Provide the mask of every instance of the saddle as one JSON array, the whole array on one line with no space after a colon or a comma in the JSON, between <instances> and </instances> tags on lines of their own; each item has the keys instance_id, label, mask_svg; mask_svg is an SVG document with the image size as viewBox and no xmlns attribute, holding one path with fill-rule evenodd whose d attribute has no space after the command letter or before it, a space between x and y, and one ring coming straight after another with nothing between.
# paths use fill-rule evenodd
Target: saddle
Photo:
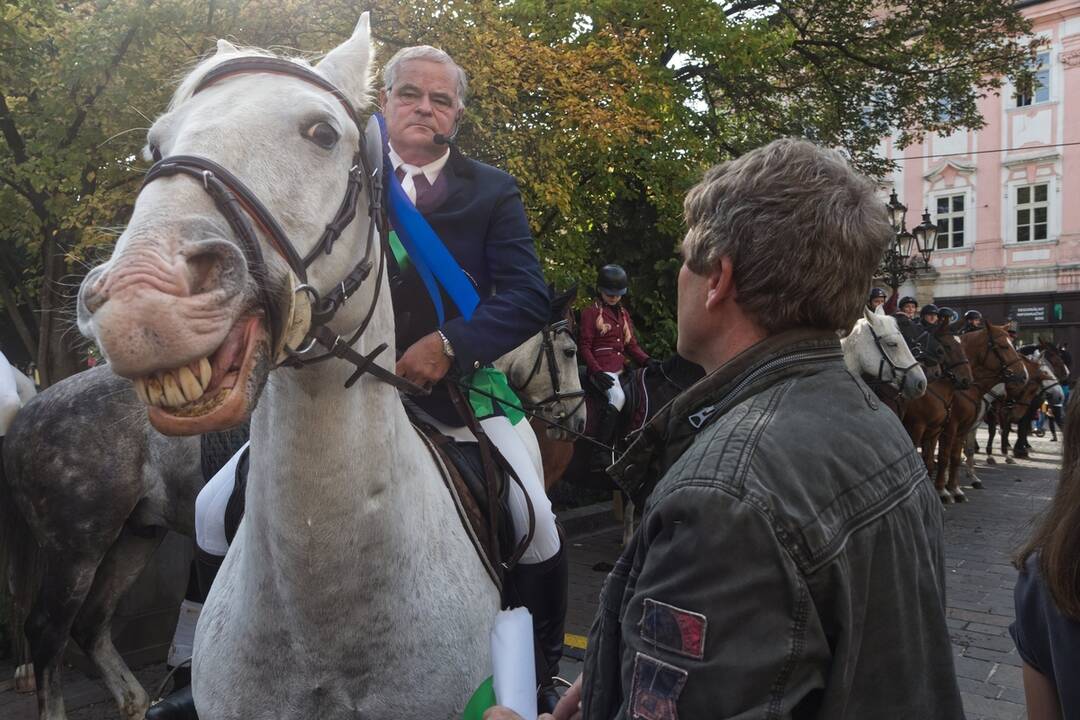
<instances>
[{"instance_id":1,"label":"saddle","mask_svg":"<svg viewBox=\"0 0 1080 720\"><path fill-rule=\"evenodd\" d=\"M477 427L470 427L480 442L461 443L439 431L435 419L405 395L401 399L411 423L425 443L439 467L445 484L454 501L461 522L473 543L481 560L496 586L502 591L504 573L515 565L521 552L531 539L531 530L523 542L515 546L509 503L509 482L514 481L511 468ZM469 412L464 407L458 411Z\"/></svg>"}]
</instances>

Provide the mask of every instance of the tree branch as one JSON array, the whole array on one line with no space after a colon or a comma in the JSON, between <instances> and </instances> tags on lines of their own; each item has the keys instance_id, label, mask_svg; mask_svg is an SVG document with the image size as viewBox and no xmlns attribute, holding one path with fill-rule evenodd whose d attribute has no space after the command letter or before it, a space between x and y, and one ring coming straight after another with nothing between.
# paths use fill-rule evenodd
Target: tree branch
<instances>
[{"instance_id":1,"label":"tree branch","mask_svg":"<svg viewBox=\"0 0 1080 720\"><path fill-rule=\"evenodd\" d=\"M110 82L113 74L120 64L128 51L137 33L138 25L137 23L128 29L105 71L104 76L87 98L85 103L78 109L63 139L60 144L60 148L67 148L73 143L86 119L90 110Z\"/></svg>"},{"instance_id":2,"label":"tree branch","mask_svg":"<svg viewBox=\"0 0 1080 720\"><path fill-rule=\"evenodd\" d=\"M16 164L21 164L28 159L25 142L18 129L6 101L5 93L0 93L0 129L8 146L12 152Z\"/></svg>"}]
</instances>

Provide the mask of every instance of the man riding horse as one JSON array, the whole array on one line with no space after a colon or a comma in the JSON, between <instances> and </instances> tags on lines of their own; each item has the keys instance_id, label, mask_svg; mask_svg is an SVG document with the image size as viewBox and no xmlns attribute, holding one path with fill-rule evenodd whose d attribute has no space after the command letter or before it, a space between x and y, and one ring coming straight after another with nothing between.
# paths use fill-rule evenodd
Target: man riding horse
<instances>
[{"instance_id":1,"label":"man riding horse","mask_svg":"<svg viewBox=\"0 0 1080 720\"><path fill-rule=\"evenodd\" d=\"M394 263L391 282L397 330L397 374L431 393L411 398L430 424L459 443L478 443L461 412L475 412L482 431L511 467L521 483L509 483L509 505L516 543L533 534L517 565L504 578L507 601L527 607L533 617L538 653L541 710L550 710L558 699L551 684L562 654L567 585L567 567L551 506L528 448L498 402L471 393L472 409L454 403L455 382L505 388L505 381L489 364L538 332L548 322L550 301L515 178L499 170L465 157L453 143L464 111L467 80L464 71L444 52L428 45L401 49L384 67L380 105L385 118L384 187L396 183L461 269L481 300L467 321L449 290L436 300L425 281L425 271L407 251L416 240L405 227L395 228L389 240ZM237 469L243 459L243 449L207 484L197 503L197 543L205 567L209 550L221 556L228 545L224 514ZM178 693L150 709L148 720L195 717L191 693ZM519 401L506 394L512 408Z\"/></svg>"}]
</instances>

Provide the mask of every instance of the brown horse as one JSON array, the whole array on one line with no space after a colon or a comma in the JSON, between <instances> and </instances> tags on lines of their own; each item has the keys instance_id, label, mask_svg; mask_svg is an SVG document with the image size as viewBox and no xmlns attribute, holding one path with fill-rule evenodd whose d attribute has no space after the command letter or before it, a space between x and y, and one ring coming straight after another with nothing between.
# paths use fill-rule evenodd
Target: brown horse
<instances>
[{"instance_id":1,"label":"brown horse","mask_svg":"<svg viewBox=\"0 0 1080 720\"><path fill-rule=\"evenodd\" d=\"M974 383L969 389L956 391L949 415L939 439L938 462L935 477L935 485L943 503L966 501L966 497L957 481L957 474L961 465L965 438L981 417L982 397L997 384L1020 385L1027 382L1028 374L1022 358L1011 344L1004 325L998 326L987 323L986 328L963 335L959 340L969 361Z\"/></svg>"},{"instance_id":2,"label":"brown horse","mask_svg":"<svg viewBox=\"0 0 1080 720\"><path fill-rule=\"evenodd\" d=\"M934 448L948 418L956 391L967 389L973 381L970 365L959 338L944 325L933 333L933 338L941 349L938 361L927 366L927 376L934 379L928 384L926 394L907 403L901 419L915 446L921 453L928 472L932 477L935 471Z\"/></svg>"},{"instance_id":3,"label":"brown horse","mask_svg":"<svg viewBox=\"0 0 1080 720\"><path fill-rule=\"evenodd\" d=\"M1027 418L1029 423L1037 402L1041 402L1041 396L1047 386L1057 384L1054 370L1040 362L1021 356L1028 373L1028 381L1022 385L1007 386L1004 395L991 394L994 399L986 412L984 417L989 429L986 450L988 464L996 464L993 455L993 444L996 430L1000 427L1001 437L1001 452L1008 464L1012 464L1016 461L1008 455L1010 426L1015 422L1018 426L1018 437L1026 437L1026 433L1020 424Z\"/></svg>"}]
</instances>

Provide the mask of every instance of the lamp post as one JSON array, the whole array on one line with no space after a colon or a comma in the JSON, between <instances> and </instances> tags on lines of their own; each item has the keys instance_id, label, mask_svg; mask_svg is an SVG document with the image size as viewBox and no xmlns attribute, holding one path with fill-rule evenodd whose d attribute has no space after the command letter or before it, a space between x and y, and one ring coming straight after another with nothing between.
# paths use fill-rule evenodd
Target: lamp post
<instances>
[{"instance_id":1,"label":"lamp post","mask_svg":"<svg viewBox=\"0 0 1080 720\"><path fill-rule=\"evenodd\" d=\"M906 281L931 268L930 259L935 246L937 227L931 220L928 210L924 210L921 223L910 232L906 228L906 217L907 207L901 203L893 189L886 206L895 234L895 239L885 251L877 273L894 292Z\"/></svg>"}]
</instances>

